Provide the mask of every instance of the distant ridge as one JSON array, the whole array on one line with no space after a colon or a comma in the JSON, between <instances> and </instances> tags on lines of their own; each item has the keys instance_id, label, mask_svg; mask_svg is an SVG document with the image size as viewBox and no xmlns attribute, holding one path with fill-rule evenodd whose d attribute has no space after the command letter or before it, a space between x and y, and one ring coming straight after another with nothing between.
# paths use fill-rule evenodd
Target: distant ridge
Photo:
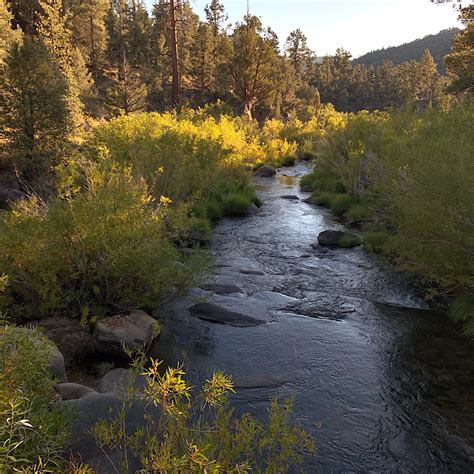
<instances>
[{"instance_id":1,"label":"distant ridge","mask_svg":"<svg viewBox=\"0 0 474 474\"><path fill-rule=\"evenodd\" d=\"M423 53L424 49L428 48L436 61L440 73L445 74L446 70L443 58L451 49L453 38L460 30L456 28L450 28L442 31L434 35L429 35L421 39L395 47L385 48L370 52L353 60L353 64L359 64L377 66L382 65L384 61L391 61L396 64L415 59L420 59Z\"/></svg>"}]
</instances>

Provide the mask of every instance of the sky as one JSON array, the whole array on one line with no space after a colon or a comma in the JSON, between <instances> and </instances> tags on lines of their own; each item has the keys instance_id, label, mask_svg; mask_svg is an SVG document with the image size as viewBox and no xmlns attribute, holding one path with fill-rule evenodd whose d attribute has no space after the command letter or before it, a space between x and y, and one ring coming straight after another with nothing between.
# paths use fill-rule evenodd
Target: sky
<instances>
[{"instance_id":1,"label":"sky","mask_svg":"<svg viewBox=\"0 0 474 474\"><path fill-rule=\"evenodd\" d=\"M352 53L353 57L357 57L367 52L384 47L395 46L423 37L429 34L435 34L444 29L457 26L457 14L450 5L436 5L427 0L249 0L251 13L260 16L266 26L271 26L283 44L290 31L300 28L308 38L309 47L319 56L334 53L338 47L342 47ZM234 23L242 18L247 8L247 0L222 0L231 22ZM203 16L204 6L211 0L190 0L195 12ZM150 7L154 0L145 0Z\"/></svg>"}]
</instances>

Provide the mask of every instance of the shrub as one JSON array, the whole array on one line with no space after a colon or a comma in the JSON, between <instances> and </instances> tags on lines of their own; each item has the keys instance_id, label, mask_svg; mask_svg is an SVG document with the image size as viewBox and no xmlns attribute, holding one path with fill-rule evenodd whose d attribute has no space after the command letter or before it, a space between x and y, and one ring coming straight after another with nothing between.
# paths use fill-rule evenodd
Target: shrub
<instances>
[{"instance_id":1,"label":"shrub","mask_svg":"<svg viewBox=\"0 0 474 474\"><path fill-rule=\"evenodd\" d=\"M332 197L330 201L330 207L333 212L338 216L343 216L350 208L354 201L352 197L345 194L337 194Z\"/></svg>"},{"instance_id":2,"label":"shrub","mask_svg":"<svg viewBox=\"0 0 474 474\"><path fill-rule=\"evenodd\" d=\"M362 242L359 236L348 234L343 236L340 240L339 245L344 248L350 248L356 246L361 245Z\"/></svg>"},{"instance_id":3,"label":"shrub","mask_svg":"<svg viewBox=\"0 0 474 474\"><path fill-rule=\"evenodd\" d=\"M145 183L126 173L118 173L105 177L89 176L88 186L73 197L65 199L55 198L46 204L33 197L17 204L11 212L3 215L0 224L0 268L10 276L10 283L7 290L8 304L12 318L30 319L58 314L80 317L85 314L100 316L113 311L156 305L166 295L184 288L191 282L201 267L197 253L184 267L179 252L171 243L174 237L167 228L167 200L154 201Z\"/></svg>"},{"instance_id":4,"label":"shrub","mask_svg":"<svg viewBox=\"0 0 474 474\"><path fill-rule=\"evenodd\" d=\"M40 333L31 330L27 332L2 324L0 328L0 472L62 472L63 464L62 453L67 439L70 414L55 404L54 382L48 364L48 348Z\"/></svg>"},{"instance_id":5,"label":"shrub","mask_svg":"<svg viewBox=\"0 0 474 474\"><path fill-rule=\"evenodd\" d=\"M314 202L318 205L324 206L326 207L330 207L333 199L334 198L334 194L327 192L317 192L313 194Z\"/></svg>"},{"instance_id":6,"label":"shrub","mask_svg":"<svg viewBox=\"0 0 474 474\"><path fill-rule=\"evenodd\" d=\"M364 233L363 240L363 244L365 249L371 252L378 253L385 253L387 243L390 238L389 234L385 232L380 231L378 232L370 232Z\"/></svg>"},{"instance_id":7,"label":"shrub","mask_svg":"<svg viewBox=\"0 0 474 474\"><path fill-rule=\"evenodd\" d=\"M144 472L185 472L189 473L272 472L283 473L302 463L305 455L314 453L314 442L304 430L290 422L292 404L290 400L280 404L274 399L270 405L267 423L259 422L248 414L236 419L228 405L228 395L234 392L231 378L220 372L215 372L199 391L193 391L186 381L182 367L160 370L160 363L152 359L149 368L144 367L145 356L135 357L134 370L136 375L141 374L146 377L146 383L142 393L137 393L133 385L133 376L129 378L129 389L125 391L122 402L123 408L114 419L100 421L94 428L95 437L102 450L107 453L121 453L123 461L120 466L113 466L116 471L130 472L128 461L130 455L138 459ZM126 413L138 395L147 405L157 407L161 412L156 416L151 414L145 415L142 427L133 433L128 433L124 430Z\"/></svg>"},{"instance_id":8,"label":"shrub","mask_svg":"<svg viewBox=\"0 0 474 474\"><path fill-rule=\"evenodd\" d=\"M354 204L346 211L345 215L348 219L355 220L370 220L373 216L372 210L369 208L367 204L357 203L359 204Z\"/></svg>"}]
</instances>

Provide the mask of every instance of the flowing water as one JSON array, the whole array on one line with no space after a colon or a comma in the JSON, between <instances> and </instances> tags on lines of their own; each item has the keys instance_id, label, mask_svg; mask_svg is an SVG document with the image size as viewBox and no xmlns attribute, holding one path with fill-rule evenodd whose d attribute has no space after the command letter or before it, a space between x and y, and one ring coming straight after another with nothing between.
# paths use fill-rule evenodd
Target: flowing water
<instances>
[{"instance_id":1,"label":"flowing water","mask_svg":"<svg viewBox=\"0 0 474 474\"><path fill-rule=\"evenodd\" d=\"M185 299L165 309L160 349L168 363L186 362L186 369L197 384L217 368L233 375L237 386L237 394L233 401L238 411L247 411L264 418L269 400L276 395L283 397L295 395L294 417L316 438L318 453L305 462L303 472L474 472L474 344L458 333L445 316L429 310L401 277L359 248L347 250L313 247L321 230L342 228L327 211L298 200L282 199L282 195L308 196L299 192L298 177L308 171L304 165L299 165L272 179L259 179L256 184L264 206L258 215L241 219L225 220L216 227L212 245L215 267L213 282L240 286L244 294L218 295L196 289ZM256 327L236 327L203 321L189 314L188 306L206 300L266 322Z\"/></svg>"}]
</instances>

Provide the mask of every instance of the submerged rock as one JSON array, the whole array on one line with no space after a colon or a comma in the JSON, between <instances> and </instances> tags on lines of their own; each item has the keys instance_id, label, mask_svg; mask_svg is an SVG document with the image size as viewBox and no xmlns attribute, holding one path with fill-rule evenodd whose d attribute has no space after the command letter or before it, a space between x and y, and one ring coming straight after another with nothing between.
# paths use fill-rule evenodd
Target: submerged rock
<instances>
[{"instance_id":1,"label":"submerged rock","mask_svg":"<svg viewBox=\"0 0 474 474\"><path fill-rule=\"evenodd\" d=\"M210 291L221 295L237 293L244 293L242 289L235 285L220 284L214 283L209 283L207 284L201 285L201 287L200 288L206 291Z\"/></svg>"},{"instance_id":2,"label":"submerged rock","mask_svg":"<svg viewBox=\"0 0 474 474\"><path fill-rule=\"evenodd\" d=\"M295 195L283 195L279 197L282 199L289 200L299 200L299 197Z\"/></svg>"},{"instance_id":3,"label":"submerged rock","mask_svg":"<svg viewBox=\"0 0 474 474\"><path fill-rule=\"evenodd\" d=\"M230 325L240 327L249 327L261 325L265 323L265 321L256 319L250 316L240 313L232 311L226 308L213 303L199 303L190 307L189 310L192 314L200 319L211 322Z\"/></svg>"},{"instance_id":4,"label":"submerged rock","mask_svg":"<svg viewBox=\"0 0 474 474\"><path fill-rule=\"evenodd\" d=\"M348 248L358 246L362 244L361 239L357 236L353 234L341 231L327 230L328 231L321 232L318 236L318 242L320 246L331 247L341 247Z\"/></svg>"},{"instance_id":5,"label":"submerged rock","mask_svg":"<svg viewBox=\"0 0 474 474\"><path fill-rule=\"evenodd\" d=\"M247 268L242 268L244 269L240 269L240 273L241 273L249 275L264 275L264 272L255 269Z\"/></svg>"},{"instance_id":6,"label":"submerged rock","mask_svg":"<svg viewBox=\"0 0 474 474\"><path fill-rule=\"evenodd\" d=\"M146 384L146 380L145 376L135 376L130 369L118 368L106 373L99 383L99 391L105 393L109 392L119 394L125 392L131 384L136 389L142 389Z\"/></svg>"},{"instance_id":7,"label":"submerged rock","mask_svg":"<svg viewBox=\"0 0 474 474\"><path fill-rule=\"evenodd\" d=\"M118 315L101 320L94 326L93 339L97 350L103 353L114 356L124 356L122 344L133 349L139 349L144 347L152 342L156 320L143 311L139 310L126 315Z\"/></svg>"},{"instance_id":8,"label":"submerged rock","mask_svg":"<svg viewBox=\"0 0 474 474\"><path fill-rule=\"evenodd\" d=\"M91 388L79 384L73 383L60 383L56 384L54 388L61 397L62 401L70 400L74 400L79 399L91 393L96 393L96 391Z\"/></svg>"},{"instance_id":9,"label":"submerged rock","mask_svg":"<svg viewBox=\"0 0 474 474\"><path fill-rule=\"evenodd\" d=\"M276 169L273 167L268 165L264 165L257 170L255 171L254 176L259 177L271 177L275 175L276 175Z\"/></svg>"}]
</instances>

